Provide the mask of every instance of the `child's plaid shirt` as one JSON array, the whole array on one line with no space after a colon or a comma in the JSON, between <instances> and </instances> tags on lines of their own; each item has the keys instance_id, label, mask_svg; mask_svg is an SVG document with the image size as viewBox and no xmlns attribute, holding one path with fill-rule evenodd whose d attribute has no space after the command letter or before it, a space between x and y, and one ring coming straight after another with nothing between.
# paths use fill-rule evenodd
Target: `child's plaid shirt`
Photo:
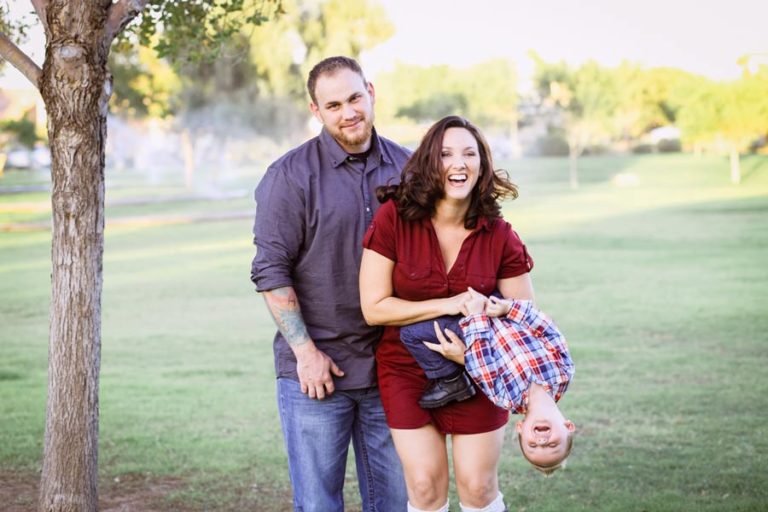
<instances>
[{"instance_id":1,"label":"child's plaid shirt","mask_svg":"<svg viewBox=\"0 0 768 512\"><path fill-rule=\"evenodd\" d=\"M527 410L528 393L531 382L543 385L556 402L566 390L575 370L565 339L552 320L534 307L532 301L522 300L506 300L511 307L506 317L492 318L482 313L461 318L460 324L467 349L465 353L465 366L467 371L493 403L514 413L524 414Z\"/></svg>"}]
</instances>

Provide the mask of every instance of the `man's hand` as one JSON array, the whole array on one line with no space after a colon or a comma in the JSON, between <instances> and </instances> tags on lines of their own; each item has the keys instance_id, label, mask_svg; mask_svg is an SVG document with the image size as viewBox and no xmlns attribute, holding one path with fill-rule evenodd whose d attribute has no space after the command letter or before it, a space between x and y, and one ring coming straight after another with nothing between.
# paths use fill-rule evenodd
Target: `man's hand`
<instances>
[{"instance_id":1,"label":"man's hand","mask_svg":"<svg viewBox=\"0 0 768 512\"><path fill-rule=\"evenodd\" d=\"M293 351L297 361L297 370L302 392L308 394L309 398L315 399L322 399L334 392L334 386L331 374L340 377L344 375L332 359L317 348L309 335L301 313L297 296L293 287L284 287L264 292L264 298L279 330Z\"/></svg>"},{"instance_id":2,"label":"man's hand","mask_svg":"<svg viewBox=\"0 0 768 512\"><path fill-rule=\"evenodd\" d=\"M333 393L335 388L331 374L341 378L345 374L330 357L317 348L312 342L302 344L292 347L297 359L297 370L302 392L307 394L309 398L321 400Z\"/></svg>"},{"instance_id":3,"label":"man's hand","mask_svg":"<svg viewBox=\"0 0 768 512\"><path fill-rule=\"evenodd\" d=\"M490 296L488 302L486 306L486 315L490 317L501 317L507 315L511 308L509 304L505 301L501 300L494 296Z\"/></svg>"},{"instance_id":4,"label":"man's hand","mask_svg":"<svg viewBox=\"0 0 768 512\"><path fill-rule=\"evenodd\" d=\"M423 342L429 349L439 353L448 359L459 364L465 365L464 354L466 347L461 338L451 330L446 328L445 333L441 332L438 322L434 321L434 325L435 333L440 343L438 344L427 342Z\"/></svg>"}]
</instances>

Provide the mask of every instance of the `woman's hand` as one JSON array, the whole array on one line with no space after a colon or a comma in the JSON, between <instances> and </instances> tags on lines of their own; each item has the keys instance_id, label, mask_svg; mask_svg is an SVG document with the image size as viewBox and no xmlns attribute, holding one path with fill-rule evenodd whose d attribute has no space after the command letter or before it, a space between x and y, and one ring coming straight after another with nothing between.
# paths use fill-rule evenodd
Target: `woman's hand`
<instances>
[{"instance_id":1,"label":"woman's hand","mask_svg":"<svg viewBox=\"0 0 768 512\"><path fill-rule=\"evenodd\" d=\"M448 298L442 299L445 305L445 309L442 315L452 315L465 314L465 304L470 298L469 292L464 292L457 295Z\"/></svg>"},{"instance_id":2,"label":"woman's hand","mask_svg":"<svg viewBox=\"0 0 768 512\"><path fill-rule=\"evenodd\" d=\"M466 347L462 339L452 331L446 328L444 334L440 329L439 325L436 321L433 323L436 335L440 343L439 344L427 342L423 342L429 349L439 353L448 359L459 364L465 365L464 354Z\"/></svg>"}]
</instances>

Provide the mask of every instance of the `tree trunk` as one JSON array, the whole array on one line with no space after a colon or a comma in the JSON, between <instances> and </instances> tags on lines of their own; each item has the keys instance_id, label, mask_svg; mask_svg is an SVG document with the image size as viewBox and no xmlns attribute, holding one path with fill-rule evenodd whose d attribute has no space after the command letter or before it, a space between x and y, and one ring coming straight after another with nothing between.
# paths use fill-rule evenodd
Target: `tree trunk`
<instances>
[{"instance_id":1,"label":"tree trunk","mask_svg":"<svg viewBox=\"0 0 768 512\"><path fill-rule=\"evenodd\" d=\"M185 187L190 190L194 184L194 180L196 164L194 145L192 141L192 136L188 128L184 128L181 133L181 146L184 165L184 171Z\"/></svg>"},{"instance_id":2,"label":"tree trunk","mask_svg":"<svg viewBox=\"0 0 768 512\"><path fill-rule=\"evenodd\" d=\"M110 0L84 1L53 0L47 5L48 41L40 88L46 106L52 162L52 285L50 322L48 395L39 511L98 511L98 395L101 341L101 315L102 263L104 232L104 162L107 104L112 87L107 68L108 44L103 33Z\"/></svg>"},{"instance_id":3,"label":"tree trunk","mask_svg":"<svg viewBox=\"0 0 768 512\"><path fill-rule=\"evenodd\" d=\"M703 154L703 146L701 142L694 142L693 149L695 157L699 160L702 158Z\"/></svg>"},{"instance_id":4,"label":"tree trunk","mask_svg":"<svg viewBox=\"0 0 768 512\"><path fill-rule=\"evenodd\" d=\"M738 185L741 179L740 164L740 158L739 151L737 145L732 143L730 146L730 177L732 183Z\"/></svg>"},{"instance_id":5,"label":"tree trunk","mask_svg":"<svg viewBox=\"0 0 768 512\"><path fill-rule=\"evenodd\" d=\"M579 146L575 145L569 145L569 179L571 188L576 189L579 187L578 170L578 159L581 151Z\"/></svg>"}]
</instances>

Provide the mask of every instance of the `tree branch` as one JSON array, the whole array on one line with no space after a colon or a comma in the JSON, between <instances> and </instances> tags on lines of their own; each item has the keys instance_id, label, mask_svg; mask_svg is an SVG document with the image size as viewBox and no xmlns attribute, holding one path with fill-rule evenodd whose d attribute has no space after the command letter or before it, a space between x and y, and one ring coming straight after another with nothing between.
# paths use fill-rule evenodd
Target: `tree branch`
<instances>
[{"instance_id":1,"label":"tree branch","mask_svg":"<svg viewBox=\"0 0 768 512\"><path fill-rule=\"evenodd\" d=\"M0 32L0 57L2 57L21 72L36 88L39 88L39 81L42 71L40 67L15 44L8 37L5 33Z\"/></svg>"},{"instance_id":2,"label":"tree branch","mask_svg":"<svg viewBox=\"0 0 768 512\"><path fill-rule=\"evenodd\" d=\"M108 17L106 24L106 36L108 41L111 42L144 8L149 0L119 0L110 6Z\"/></svg>"}]
</instances>

